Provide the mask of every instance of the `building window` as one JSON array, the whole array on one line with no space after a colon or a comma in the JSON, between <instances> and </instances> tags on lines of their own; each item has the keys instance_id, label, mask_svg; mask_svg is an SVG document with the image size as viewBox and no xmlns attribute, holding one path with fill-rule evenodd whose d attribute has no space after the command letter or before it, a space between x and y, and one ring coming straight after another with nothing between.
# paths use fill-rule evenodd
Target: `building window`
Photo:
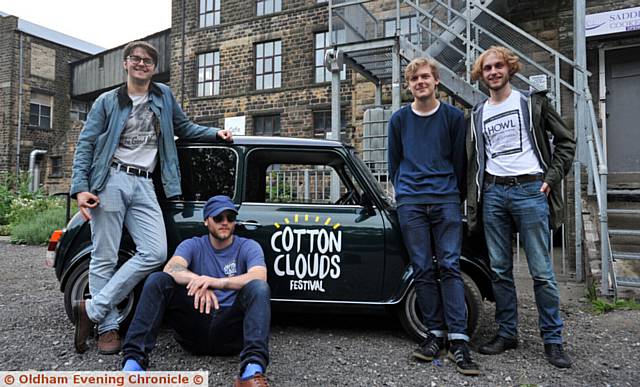
<instances>
[{"instance_id":1,"label":"building window","mask_svg":"<svg viewBox=\"0 0 640 387\"><path fill-rule=\"evenodd\" d=\"M331 132L331 110L323 110L321 111L313 111L313 119L314 137L319 138L327 138L327 133ZM345 133L346 123L343 110L341 110L340 113L341 136L344 136Z\"/></svg>"},{"instance_id":2,"label":"building window","mask_svg":"<svg viewBox=\"0 0 640 387\"><path fill-rule=\"evenodd\" d=\"M410 40L414 44L419 44L419 33L417 20L417 16L407 16L401 18L400 23L400 32L401 36L404 36ZM390 19L384 21L384 27L385 37L391 37L395 35L396 23L396 19Z\"/></svg>"},{"instance_id":3,"label":"building window","mask_svg":"<svg viewBox=\"0 0 640 387\"><path fill-rule=\"evenodd\" d=\"M86 121L87 113L88 109L87 108L87 103L83 101L72 100L70 110L70 119L75 120Z\"/></svg>"},{"instance_id":4,"label":"building window","mask_svg":"<svg viewBox=\"0 0 640 387\"><path fill-rule=\"evenodd\" d=\"M254 123L254 135L259 136L279 136L281 127L280 124L280 114L272 115L256 116L255 115L253 119Z\"/></svg>"},{"instance_id":5,"label":"building window","mask_svg":"<svg viewBox=\"0 0 640 387\"><path fill-rule=\"evenodd\" d=\"M62 157L58 156L52 156L51 158L50 156L51 166L51 171L50 176L53 177L62 177Z\"/></svg>"},{"instance_id":6,"label":"building window","mask_svg":"<svg viewBox=\"0 0 640 387\"><path fill-rule=\"evenodd\" d=\"M327 49L331 47L331 40L328 32L315 33L315 82L317 83L331 81L331 72L327 70L324 64L324 59ZM334 34L337 43L345 43L345 29L340 29L338 30L334 30ZM346 80L346 66L343 65L343 67L340 73L340 80Z\"/></svg>"},{"instance_id":7,"label":"building window","mask_svg":"<svg viewBox=\"0 0 640 387\"><path fill-rule=\"evenodd\" d=\"M220 54L218 50L210 53L198 54L198 71L197 92L197 96L206 96L219 95L220 91Z\"/></svg>"},{"instance_id":8,"label":"building window","mask_svg":"<svg viewBox=\"0 0 640 387\"><path fill-rule=\"evenodd\" d=\"M256 44L256 89L259 90L277 88L281 87L281 41L276 41L268 42Z\"/></svg>"},{"instance_id":9,"label":"building window","mask_svg":"<svg viewBox=\"0 0 640 387\"><path fill-rule=\"evenodd\" d=\"M256 11L256 15L259 16L281 11L281 0L259 0L255 2L257 7Z\"/></svg>"},{"instance_id":10,"label":"building window","mask_svg":"<svg viewBox=\"0 0 640 387\"><path fill-rule=\"evenodd\" d=\"M199 16L200 24L200 28L208 27L220 24L220 0L200 0Z\"/></svg>"},{"instance_id":11,"label":"building window","mask_svg":"<svg viewBox=\"0 0 640 387\"><path fill-rule=\"evenodd\" d=\"M31 93L30 108L29 125L42 128L51 128L52 99L52 96L43 94L35 93Z\"/></svg>"}]
</instances>

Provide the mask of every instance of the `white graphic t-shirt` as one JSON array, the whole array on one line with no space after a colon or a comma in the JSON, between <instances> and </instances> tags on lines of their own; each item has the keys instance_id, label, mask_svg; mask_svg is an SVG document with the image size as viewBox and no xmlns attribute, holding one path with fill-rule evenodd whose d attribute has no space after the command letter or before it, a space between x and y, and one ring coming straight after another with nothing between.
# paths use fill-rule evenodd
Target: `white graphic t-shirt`
<instances>
[{"instance_id":1,"label":"white graphic t-shirt","mask_svg":"<svg viewBox=\"0 0 640 387\"><path fill-rule=\"evenodd\" d=\"M483 111L483 133L485 142L486 160L486 172L496 176L514 176L528 174L543 173L542 169L534 152L524 125L524 119L520 103L521 93L513 89L510 96L500 104L493 105L486 101Z\"/></svg>"},{"instance_id":2,"label":"white graphic t-shirt","mask_svg":"<svg viewBox=\"0 0 640 387\"><path fill-rule=\"evenodd\" d=\"M133 107L121 134L118 148L115 153L114 158L117 162L128 165L134 166L147 171L152 172L156 166L158 150L158 138L155 128L155 123L156 119L149 105L149 99L148 94L140 96L135 96L129 95L133 103Z\"/></svg>"}]
</instances>

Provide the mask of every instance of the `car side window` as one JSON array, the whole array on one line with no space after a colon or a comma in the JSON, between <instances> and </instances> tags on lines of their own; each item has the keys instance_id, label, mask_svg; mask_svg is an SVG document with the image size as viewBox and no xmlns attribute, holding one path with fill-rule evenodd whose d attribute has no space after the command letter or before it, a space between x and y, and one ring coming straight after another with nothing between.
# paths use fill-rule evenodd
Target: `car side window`
<instances>
[{"instance_id":1,"label":"car side window","mask_svg":"<svg viewBox=\"0 0 640 387\"><path fill-rule=\"evenodd\" d=\"M341 205L359 205L362 197L362 190L353 176L351 171L339 154L334 152L275 151L256 150L249 154L247 162L247 179L245 197L245 201L264 203L330 204ZM338 196L331 198L331 182L333 172L338 176Z\"/></svg>"},{"instance_id":2,"label":"car side window","mask_svg":"<svg viewBox=\"0 0 640 387\"><path fill-rule=\"evenodd\" d=\"M216 195L227 195L233 198L235 190L237 174L237 154L233 149L222 147L186 147L178 149L178 156L180 161L181 181L181 186L184 200L189 201L205 201L210 197Z\"/></svg>"}]
</instances>

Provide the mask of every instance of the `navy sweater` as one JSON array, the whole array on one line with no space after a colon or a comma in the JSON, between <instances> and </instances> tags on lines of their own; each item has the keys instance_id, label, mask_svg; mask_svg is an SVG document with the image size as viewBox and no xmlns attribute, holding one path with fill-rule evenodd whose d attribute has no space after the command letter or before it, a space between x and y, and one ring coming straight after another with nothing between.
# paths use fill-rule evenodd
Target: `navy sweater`
<instances>
[{"instance_id":1,"label":"navy sweater","mask_svg":"<svg viewBox=\"0 0 640 387\"><path fill-rule=\"evenodd\" d=\"M446 103L441 102L437 112L427 117L419 116L412 111L410 103L394 113L388 125L388 161L389 175L393 184L398 205L407 204L426 204L459 203L465 192L464 171L466 159L465 154L465 132L466 128L463 111Z\"/></svg>"}]
</instances>

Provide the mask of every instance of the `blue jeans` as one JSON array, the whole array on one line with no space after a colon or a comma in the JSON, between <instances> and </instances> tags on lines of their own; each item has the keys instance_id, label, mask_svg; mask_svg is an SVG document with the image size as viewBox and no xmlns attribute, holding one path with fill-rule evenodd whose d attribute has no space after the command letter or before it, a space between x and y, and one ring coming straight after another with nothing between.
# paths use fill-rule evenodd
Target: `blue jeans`
<instances>
[{"instance_id":1,"label":"blue jeans","mask_svg":"<svg viewBox=\"0 0 640 387\"><path fill-rule=\"evenodd\" d=\"M116 307L133 289L142 279L165 262L167 257L167 248L165 227L161 210L157 201L152 180L142 177L134 176L110 167L109 176L105 188L97 194L101 203L91 211L92 218L91 223L92 241L93 247L89 269L89 287L92 298L87 303L87 313L90 319L98 324L98 334L119 328L118 319L119 315ZM136 246L136 254L116 270L123 225L126 227Z\"/></svg>"},{"instance_id":2,"label":"blue jeans","mask_svg":"<svg viewBox=\"0 0 640 387\"><path fill-rule=\"evenodd\" d=\"M467 324L467 314L464 295L464 286L461 276L459 263L462 237L462 225L460 205L456 203L421 205L405 204L398 207L398 214L404 242L409 254L413 268L416 293L425 326L437 337L443 337L446 330L450 340L470 340L466 334ZM432 258L434 252L439 266L434 267ZM432 251L432 236L434 241L435 252ZM435 273L439 274L440 284Z\"/></svg>"},{"instance_id":3,"label":"blue jeans","mask_svg":"<svg viewBox=\"0 0 640 387\"><path fill-rule=\"evenodd\" d=\"M563 323L560 314L559 306L560 298L549 251L550 245L550 215L546 195L540 191L542 180L512 185L503 185L486 182L483 191L484 198L483 207L483 220L486 240L493 273L493 288L496 301L496 321L499 326L498 335L509 338L517 337L517 298L513 275L513 256L512 249L513 225L520 234L524 246L530 273L533 279L535 298L539 317L538 324L544 343L552 343L561 344Z\"/></svg>"},{"instance_id":4,"label":"blue jeans","mask_svg":"<svg viewBox=\"0 0 640 387\"><path fill-rule=\"evenodd\" d=\"M265 371L269 361L268 343L270 324L270 290L266 281L254 280L245 285L237 294L232 306L213 311L209 314L201 313L195 309L193 296L188 296L186 286L177 284L169 274L162 272L157 272L150 275L144 285L143 291L134 316L123 345L124 361L130 358L134 359L146 369L148 365L148 356L155 346L158 333L163 319L174 329L176 340L186 350L194 354L205 355L233 355L240 352L241 370L249 363L259 363Z\"/></svg>"}]
</instances>

